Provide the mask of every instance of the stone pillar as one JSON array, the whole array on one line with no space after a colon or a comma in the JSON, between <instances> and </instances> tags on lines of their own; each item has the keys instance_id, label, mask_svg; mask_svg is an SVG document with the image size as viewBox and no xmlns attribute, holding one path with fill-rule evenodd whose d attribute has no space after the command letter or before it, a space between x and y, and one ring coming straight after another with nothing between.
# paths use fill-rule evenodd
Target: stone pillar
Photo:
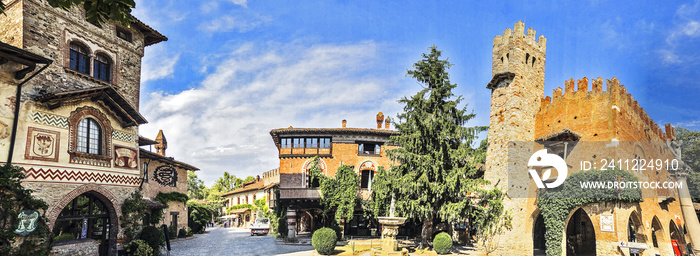
<instances>
[{"instance_id":1,"label":"stone pillar","mask_svg":"<svg viewBox=\"0 0 700 256\"><path fill-rule=\"evenodd\" d=\"M700 223L696 214L688 187L687 182L687 178L689 175L689 170L678 170L674 175L676 181L682 184L682 187L678 188L679 195L679 199L683 216L685 223L687 232L694 250L696 253L700 253Z\"/></svg>"},{"instance_id":2,"label":"stone pillar","mask_svg":"<svg viewBox=\"0 0 700 256\"><path fill-rule=\"evenodd\" d=\"M296 236L296 210L292 209L288 209L286 214L287 220L288 229L288 233L287 237L290 238L295 238Z\"/></svg>"}]
</instances>

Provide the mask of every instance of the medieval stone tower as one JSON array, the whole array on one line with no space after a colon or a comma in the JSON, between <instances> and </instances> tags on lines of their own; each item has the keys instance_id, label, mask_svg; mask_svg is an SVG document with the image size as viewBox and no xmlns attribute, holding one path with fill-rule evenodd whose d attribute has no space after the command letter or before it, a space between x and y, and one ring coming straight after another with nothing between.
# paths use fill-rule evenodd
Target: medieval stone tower
<instances>
[{"instance_id":1,"label":"medieval stone tower","mask_svg":"<svg viewBox=\"0 0 700 256\"><path fill-rule=\"evenodd\" d=\"M534 205L535 199L529 199L520 192L527 194L527 180L509 180L509 171L527 171L527 161L532 153L531 144L518 142L535 141L535 128L536 118L544 92L544 81L546 53L546 39L543 35L536 40L535 32L531 27L525 34L523 22L517 22L512 32L510 28L505 30L503 36L495 36L493 43L492 79L486 87L491 90L491 110L488 137L489 146L487 152L485 178L509 194L503 204L510 210L513 217L513 230L524 230ZM513 253L522 251L522 255L533 252L523 248L532 248L532 239L515 232L509 232L501 236L500 241L508 241L497 246L497 251Z\"/></svg>"},{"instance_id":2,"label":"medieval stone tower","mask_svg":"<svg viewBox=\"0 0 700 256\"><path fill-rule=\"evenodd\" d=\"M489 144L486 162L486 179L493 181L503 180L500 185L504 185L503 177L508 177L505 164L507 160L507 142L528 141L534 141L536 115L539 110L540 102L544 92L544 86L546 39L542 34L537 42L535 38L535 32L532 28L528 29L527 34L524 33L524 23L517 22L514 30L506 29L503 36L495 36L493 43L492 79L486 87L492 91L491 98L491 110L488 137Z\"/></svg>"}]
</instances>

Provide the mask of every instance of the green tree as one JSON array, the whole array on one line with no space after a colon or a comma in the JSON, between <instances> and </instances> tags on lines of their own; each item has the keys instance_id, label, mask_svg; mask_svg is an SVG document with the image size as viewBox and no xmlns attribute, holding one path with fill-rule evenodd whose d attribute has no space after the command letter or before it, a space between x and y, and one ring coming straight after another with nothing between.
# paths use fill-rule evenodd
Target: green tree
<instances>
[{"instance_id":1,"label":"green tree","mask_svg":"<svg viewBox=\"0 0 700 256\"><path fill-rule=\"evenodd\" d=\"M48 3L53 7L67 10L74 6L82 5L86 11L86 18L89 22L103 24L108 20L112 20L128 27L134 22L131 12L135 5L134 0L48 0ZM0 13L4 13L6 5L0 0Z\"/></svg>"},{"instance_id":2,"label":"green tree","mask_svg":"<svg viewBox=\"0 0 700 256\"><path fill-rule=\"evenodd\" d=\"M682 154L681 155L683 161L693 170L688 179L688 186L694 202L700 203L700 130L691 130L677 126L676 131L676 138L678 141L682 141L681 150Z\"/></svg>"},{"instance_id":3,"label":"green tree","mask_svg":"<svg viewBox=\"0 0 700 256\"><path fill-rule=\"evenodd\" d=\"M143 198L140 189L132 193L129 197L124 200L121 208L122 214L119 218L121 223L120 225L124 232L125 238L125 242L127 243L131 242L140 231L143 227L142 223L144 217L148 211L145 201ZM155 220L151 220L152 224L154 222ZM159 219L156 221L161 221Z\"/></svg>"},{"instance_id":4,"label":"green tree","mask_svg":"<svg viewBox=\"0 0 700 256\"><path fill-rule=\"evenodd\" d=\"M244 183L250 182L255 180L256 178L252 176L248 176L248 178L247 176L243 182Z\"/></svg>"},{"instance_id":5,"label":"green tree","mask_svg":"<svg viewBox=\"0 0 700 256\"><path fill-rule=\"evenodd\" d=\"M208 192L206 186L205 186L203 181L198 178L194 171L187 171L187 177L188 191L187 193L190 198L198 199L202 200L206 198Z\"/></svg>"},{"instance_id":6,"label":"green tree","mask_svg":"<svg viewBox=\"0 0 700 256\"><path fill-rule=\"evenodd\" d=\"M389 173L380 173L375 181L380 186L373 186L374 208L385 213L392 194L395 195L397 215L422 222L421 240L426 244L432 239L434 225L441 222L454 222L466 220L477 204L499 205L501 201L488 198L473 198L468 195L487 195L489 191L480 190L479 185L489 184L481 178L477 167L485 153L482 148L471 148L478 132L484 131L486 127L467 127L463 126L476 115L467 112L465 107L459 108L462 96L455 97L452 91L457 85L451 83L447 71L452 65L445 59L440 59L442 53L433 45L428 54L422 54L423 59L415 63L412 70L407 70L407 75L415 79L423 86L422 90L410 98L405 97L398 102L405 104L403 113L398 114L396 128L401 134L391 137L389 142L401 146L387 151L388 157L402 164L392 166Z\"/></svg>"},{"instance_id":7,"label":"green tree","mask_svg":"<svg viewBox=\"0 0 700 256\"><path fill-rule=\"evenodd\" d=\"M238 178L234 175L229 174L228 172L224 172L222 177L219 178L212 187L212 188L224 193L235 189L238 188L237 183Z\"/></svg>"}]
</instances>

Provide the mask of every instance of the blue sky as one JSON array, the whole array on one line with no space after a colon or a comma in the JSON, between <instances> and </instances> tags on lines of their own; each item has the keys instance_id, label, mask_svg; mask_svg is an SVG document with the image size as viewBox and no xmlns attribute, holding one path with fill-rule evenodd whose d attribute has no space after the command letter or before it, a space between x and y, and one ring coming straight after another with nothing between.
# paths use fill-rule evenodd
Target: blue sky
<instances>
[{"instance_id":1,"label":"blue sky","mask_svg":"<svg viewBox=\"0 0 700 256\"><path fill-rule=\"evenodd\" d=\"M534 1L282 1L229 0L187 1L159 1L138 1L133 14L167 36L170 40L147 48L143 63L141 112L150 122L139 129L142 135L154 137L161 128L169 141L168 155L200 167L199 176L210 186L225 170L239 177L259 174L279 166L276 149L269 134L270 129L289 127L340 127L342 119L347 119L350 127L372 128L377 111L393 118L403 108L395 100L416 93L421 86L404 75L431 45L436 45L454 66L450 69L451 81L458 85L456 91L477 115L468 125L488 125L490 93L485 87L491 77L491 58L493 38L520 20L547 39L545 95L551 95L554 88L564 86L564 79L585 77L609 79L616 76L657 124L669 123L693 129L700 129L700 79L700 1L579 1L570 3Z\"/></svg>"}]
</instances>

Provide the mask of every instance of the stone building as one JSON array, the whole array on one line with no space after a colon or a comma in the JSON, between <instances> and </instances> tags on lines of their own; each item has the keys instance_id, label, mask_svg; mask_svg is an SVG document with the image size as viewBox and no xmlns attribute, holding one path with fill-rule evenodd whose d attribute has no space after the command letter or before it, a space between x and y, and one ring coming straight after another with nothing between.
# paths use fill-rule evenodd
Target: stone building
<instances>
[{"instance_id":1,"label":"stone building","mask_svg":"<svg viewBox=\"0 0 700 256\"><path fill-rule=\"evenodd\" d=\"M504 203L513 216L513 228L500 236L496 255L544 255L546 234L563 232L562 250L565 255L674 255L673 243L678 244L679 251L685 255L685 249L697 224L697 216L693 213L689 215L682 208L691 200L684 195L688 190L672 189L642 190L643 201L638 203L591 203L572 209L567 218L564 230L547 230L537 204L537 196L540 191L528 174L529 161L534 153L543 148L567 161L569 174L589 170L578 164L585 161L596 163L618 159L637 161L658 159L671 160L677 157L672 146L675 139L673 127L667 124L664 131L652 120L616 78L608 79L604 90L602 78L592 79L591 88L587 78L565 81L564 89L556 88L551 96L544 97L544 81L547 39L541 35L536 39L535 32L531 27L525 34L523 22L518 22L513 31L506 29L503 35L493 39L492 79L486 87L492 91L485 178L508 193ZM683 171L676 168L658 168L654 170L630 170L623 167L641 181L674 181L685 182Z\"/></svg>"},{"instance_id":2,"label":"stone building","mask_svg":"<svg viewBox=\"0 0 700 256\"><path fill-rule=\"evenodd\" d=\"M360 186L358 190L358 196L365 199L369 198L372 181L378 167L382 166L388 170L393 163L386 155L386 150L394 147L386 143L392 135L398 135L397 131L390 130L390 122L388 117L385 121L381 111L377 116L377 129L352 128L346 127L346 120L342 121L342 128L288 128L271 130L270 134L279 152L280 196L276 202L287 208L287 218L290 234L306 233L311 232L321 226L322 207L320 203L319 183L310 181L308 169L311 159L316 156L320 158L319 165L324 175L332 178L340 165L351 165L360 178ZM372 220L365 218L362 209L358 207L353 222L345 224L345 232L349 235L369 235Z\"/></svg>"},{"instance_id":3,"label":"stone building","mask_svg":"<svg viewBox=\"0 0 700 256\"><path fill-rule=\"evenodd\" d=\"M265 185L259 174L255 180L243 183L241 187L239 188L223 194L225 212L229 215L234 215L233 222L229 224L239 227L246 227L257 219L258 212L251 207L244 207L227 211L230 207L242 205L244 206L249 205L255 206L255 201L264 198L266 194L264 189Z\"/></svg>"},{"instance_id":4,"label":"stone building","mask_svg":"<svg viewBox=\"0 0 700 256\"><path fill-rule=\"evenodd\" d=\"M136 19L128 28L110 21L102 25L91 24L85 20L85 11L81 6L66 10L50 7L45 0L6 0L6 14L0 17L0 100L0 158L23 168L26 175L23 185L34 191L34 195L48 203L49 207L45 214L49 221L48 225L60 239L73 241L55 243L54 249L60 254L68 255L83 251L98 252L102 255L115 255L117 240L121 235L118 218L121 214L121 204L126 197L138 188L142 180L139 161L138 126L147 122L139 113L139 101L141 62L145 47L167 40L162 34ZM44 63L41 70L31 72Z\"/></svg>"},{"instance_id":5,"label":"stone building","mask_svg":"<svg viewBox=\"0 0 700 256\"><path fill-rule=\"evenodd\" d=\"M140 136L140 146L154 145L156 152L152 152L143 148L139 148L139 156L143 181L141 185L142 195L146 201L151 211L162 211L162 218L160 225L165 224L178 230L188 226L188 212L186 206L186 202L174 201L169 201L166 206L155 200L159 194L176 193L186 195L188 190L187 183L187 171L199 171L197 167L178 161L171 157L166 157L167 141L161 129L153 142ZM151 216L144 216L148 219Z\"/></svg>"},{"instance_id":6,"label":"stone building","mask_svg":"<svg viewBox=\"0 0 700 256\"><path fill-rule=\"evenodd\" d=\"M227 212L228 209L233 206L250 204L251 205L255 205L255 201L261 199L265 199L265 203L271 211L275 206L276 196L275 190L279 188L279 169L273 169L263 173L262 179L258 174L255 180L242 184L242 187L223 194L222 195L224 202L223 212L227 214L227 219L231 219L234 226L247 226L257 218L258 212L245 206L245 208L233 209Z\"/></svg>"}]
</instances>

